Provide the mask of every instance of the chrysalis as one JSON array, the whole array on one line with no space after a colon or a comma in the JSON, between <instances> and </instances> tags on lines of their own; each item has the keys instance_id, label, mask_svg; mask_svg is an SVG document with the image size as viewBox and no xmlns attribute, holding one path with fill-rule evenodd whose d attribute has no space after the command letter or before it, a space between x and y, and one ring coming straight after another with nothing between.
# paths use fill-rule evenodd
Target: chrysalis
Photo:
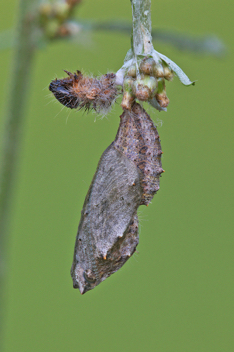
<instances>
[{"instance_id":1,"label":"chrysalis","mask_svg":"<svg viewBox=\"0 0 234 352\"><path fill-rule=\"evenodd\" d=\"M137 210L140 204L149 204L159 187L159 177L163 170L161 166L161 147L157 130L149 116L139 104L135 103L130 111L126 111L121 115L119 129L114 142L104 152L100 160L84 203L77 235L71 273L74 288L78 288L82 294L92 289L123 266L123 265L135 251L139 241Z\"/></svg>"},{"instance_id":2,"label":"chrysalis","mask_svg":"<svg viewBox=\"0 0 234 352\"><path fill-rule=\"evenodd\" d=\"M163 171L161 163L161 153L162 155L160 140L156 127L150 117L142 107L135 102L131 111L126 110L121 116L120 124L114 144L116 148L124 154L128 159L132 160L137 167L140 176L143 193L141 204L148 205L152 199L154 195L159 189L159 179L160 175Z\"/></svg>"}]
</instances>

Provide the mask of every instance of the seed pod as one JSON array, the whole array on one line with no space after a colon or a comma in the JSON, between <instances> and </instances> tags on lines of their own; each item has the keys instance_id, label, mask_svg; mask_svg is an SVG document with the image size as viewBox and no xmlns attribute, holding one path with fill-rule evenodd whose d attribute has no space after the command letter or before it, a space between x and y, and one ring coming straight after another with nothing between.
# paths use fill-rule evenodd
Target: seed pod
<instances>
[{"instance_id":1,"label":"seed pod","mask_svg":"<svg viewBox=\"0 0 234 352\"><path fill-rule=\"evenodd\" d=\"M62 104L72 109L78 108L88 110L93 109L99 113L106 113L106 112L116 100L118 93L117 88L115 84L115 74L113 73L106 74L100 77L100 79L96 78L88 77L83 76L80 70L73 74L71 72L65 71L69 77L59 80L55 80L50 83L49 89L54 95L57 100Z\"/></svg>"},{"instance_id":2,"label":"seed pod","mask_svg":"<svg viewBox=\"0 0 234 352\"><path fill-rule=\"evenodd\" d=\"M161 166L161 147L157 130L149 116L139 104L135 103L131 111L125 111L121 116L120 125L115 140L102 155L85 200L77 235L71 273L74 288L78 288L82 294L92 289L123 266L123 265L135 251L138 244L138 226L137 209L140 204L149 204L159 187L159 176L163 170Z\"/></svg>"}]
</instances>

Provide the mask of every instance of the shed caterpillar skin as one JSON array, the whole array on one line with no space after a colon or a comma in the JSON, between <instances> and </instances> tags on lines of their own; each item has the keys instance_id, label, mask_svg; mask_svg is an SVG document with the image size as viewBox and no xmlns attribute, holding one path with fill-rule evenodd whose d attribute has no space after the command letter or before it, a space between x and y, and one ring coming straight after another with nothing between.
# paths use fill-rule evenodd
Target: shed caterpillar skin
<instances>
[{"instance_id":1,"label":"shed caterpillar skin","mask_svg":"<svg viewBox=\"0 0 234 352\"><path fill-rule=\"evenodd\" d=\"M69 77L62 79L57 79L53 80L50 84L49 89L54 95L57 100L62 104L67 107L73 109L83 109L86 111L93 109L99 113L106 113L111 106L115 101L118 95L118 91L115 82L115 73L109 73L102 76L99 79L95 77L88 77L84 76L80 71L76 71L74 74L70 72L65 71Z\"/></svg>"},{"instance_id":2,"label":"shed caterpillar skin","mask_svg":"<svg viewBox=\"0 0 234 352\"><path fill-rule=\"evenodd\" d=\"M159 177L162 171L161 164L161 147L157 130L149 116L139 104L135 103L131 111L125 111L121 116L119 129L114 142L104 152L100 160L84 203L75 244L74 257L71 272L74 288L78 288L82 294L92 289L122 267L135 251L139 241L137 209L141 204L149 204L159 187Z\"/></svg>"}]
</instances>

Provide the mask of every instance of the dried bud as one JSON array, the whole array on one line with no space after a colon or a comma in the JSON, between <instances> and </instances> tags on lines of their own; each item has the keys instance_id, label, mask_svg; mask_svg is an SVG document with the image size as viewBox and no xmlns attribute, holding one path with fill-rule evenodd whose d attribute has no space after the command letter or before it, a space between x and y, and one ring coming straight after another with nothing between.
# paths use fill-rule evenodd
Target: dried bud
<instances>
[{"instance_id":1,"label":"dried bud","mask_svg":"<svg viewBox=\"0 0 234 352\"><path fill-rule=\"evenodd\" d=\"M141 73L148 75L153 75L155 67L155 62L153 58L146 58L148 57L145 58L141 61L140 66L139 68Z\"/></svg>"},{"instance_id":2,"label":"dried bud","mask_svg":"<svg viewBox=\"0 0 234 352\"><path fill-rule=\"evenodd\" d=\"M164 66L164 78L168 80L169 81L170 81L174 78L174 74L173 72L168 66Z\"/></svg>"},{"instance_id":3,"label":"dried bud","mask_svg":"<svg viewBox=\"0 0 234 352\"><path fill-rule=\"evenodd\" d=\"M133 86L133 91L137 99L141 101L147 101L152 98L155 94L157 89L157 81L154 77L148 76L147 75L142 78L144 79L136 79Z\"/></svg>"},{"instance_id":4,"label":"dried bud","mask_svg":"<svg viewBox=\"0 0 234 352\"><path fill-rule=\"evenodd\" d=\"M166 92L162 92L164 93L156 94L156 96L155 97L161 108L166 108L169 104L169 99L166 94Z\"/></svg>"},{"instance_id":5,"label":"dried bud","mask_svg":"<svg viewBox=\"0 0 234 352\"><path fill-rule=\"evenodd\" d=\"M163 66L159 63L157 63L154 68L154 74L157 78L161 78L164 77L164 71Z\"/></svg>"},{"instance_id":6,"label":"dried bud","mask_svg":"<svg viewBox=\"0 0 234 352\"><path fill-rule=\"evenodd\" d=\"M132 92L132 88L134 83L134 79L133 81L132 77L126 77L124 80L123 87L124 91Z\"/></svg>"},{"instance_id":7,"label":"dried bud","mask_svg":"<svg viewBox=\"0 0 234 352\"><path fill-rule=\"evenodd\" d=\"M148 101L150 96L150 93L148 87L147 87L142 84L138 82L140 81L136 81L134 87L134 92L137 99L141 101Z\"/></svg>"},{"instance_id":8,"label":"dried bud","mask_svg":"<svg viewBox=\"0 0 234 352\"><path fill-rule=\"evenodd\" d=\"M127 91L125 91L123 95L123 98L121 103L121 107L125 110L131 110L132 105L135 99L134 95Z\"/></svg>"},{"instance_id":9,"label":"dried bud","mask_svg":"<svg viewBox=\"0 0 234 352\"><path fill-rule=\"evenodd\" d=\"M154 95L157 90L157 88L158 84L156 79L154 78L156 77L150 76L145 76L144 80L143 81L145 85L149 88L150 94L150 98Z\"/></svg>"},{"instance_id":10,"label":"dried bud","mask_svg":"<svg viewBox=\"0 0 234 352\"><path fill-rule=\"evenodd\" d=\"M136 76L136 66L135 65L131 65L128 70L127 73L127 75L132 77L135 78Z\"/></svg>"}]
</instances>

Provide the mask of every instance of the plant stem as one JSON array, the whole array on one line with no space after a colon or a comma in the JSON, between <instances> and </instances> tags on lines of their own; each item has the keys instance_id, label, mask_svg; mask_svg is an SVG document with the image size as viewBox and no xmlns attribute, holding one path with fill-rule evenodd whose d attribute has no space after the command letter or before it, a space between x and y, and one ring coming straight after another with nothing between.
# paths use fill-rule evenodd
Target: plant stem
<instances>
[{"instance_id":1,"label":"plant stem","mask_svg":"<svg viewBox=\"0 0 234 352\"><path fill-rule=\"evenodd\" d=\"M1 138L2 144L1 148L0 181L0 288L0 313L0 328L2 327L3 303L4 296L3 289L7 268L6 259L6 245L8 238L8 234L10 219L10 215L14 185L17 168L17 160L19 153L22 128L25 112L25 107L28 96L28 89L33 58L35 49L33 38L34 19L31 10L36 1L28 0L20 0L19 7L19 15L17 31L18 35L14 56L10 89L6 113L4 118Z\"/></svg>"},{"instance_id":2,"label":"plant stem","mask_svg":"<svg viewBox=\"0 0 234 352\"><path fill-rule=\"evenodd\" d=\"M132 42L132 50L135 57L138 55L146 55L150 54L153 49L152 43L151 30L151 0L131 0L132 8L132 23L133 27Z\"/></svg>"}]
</instances>

